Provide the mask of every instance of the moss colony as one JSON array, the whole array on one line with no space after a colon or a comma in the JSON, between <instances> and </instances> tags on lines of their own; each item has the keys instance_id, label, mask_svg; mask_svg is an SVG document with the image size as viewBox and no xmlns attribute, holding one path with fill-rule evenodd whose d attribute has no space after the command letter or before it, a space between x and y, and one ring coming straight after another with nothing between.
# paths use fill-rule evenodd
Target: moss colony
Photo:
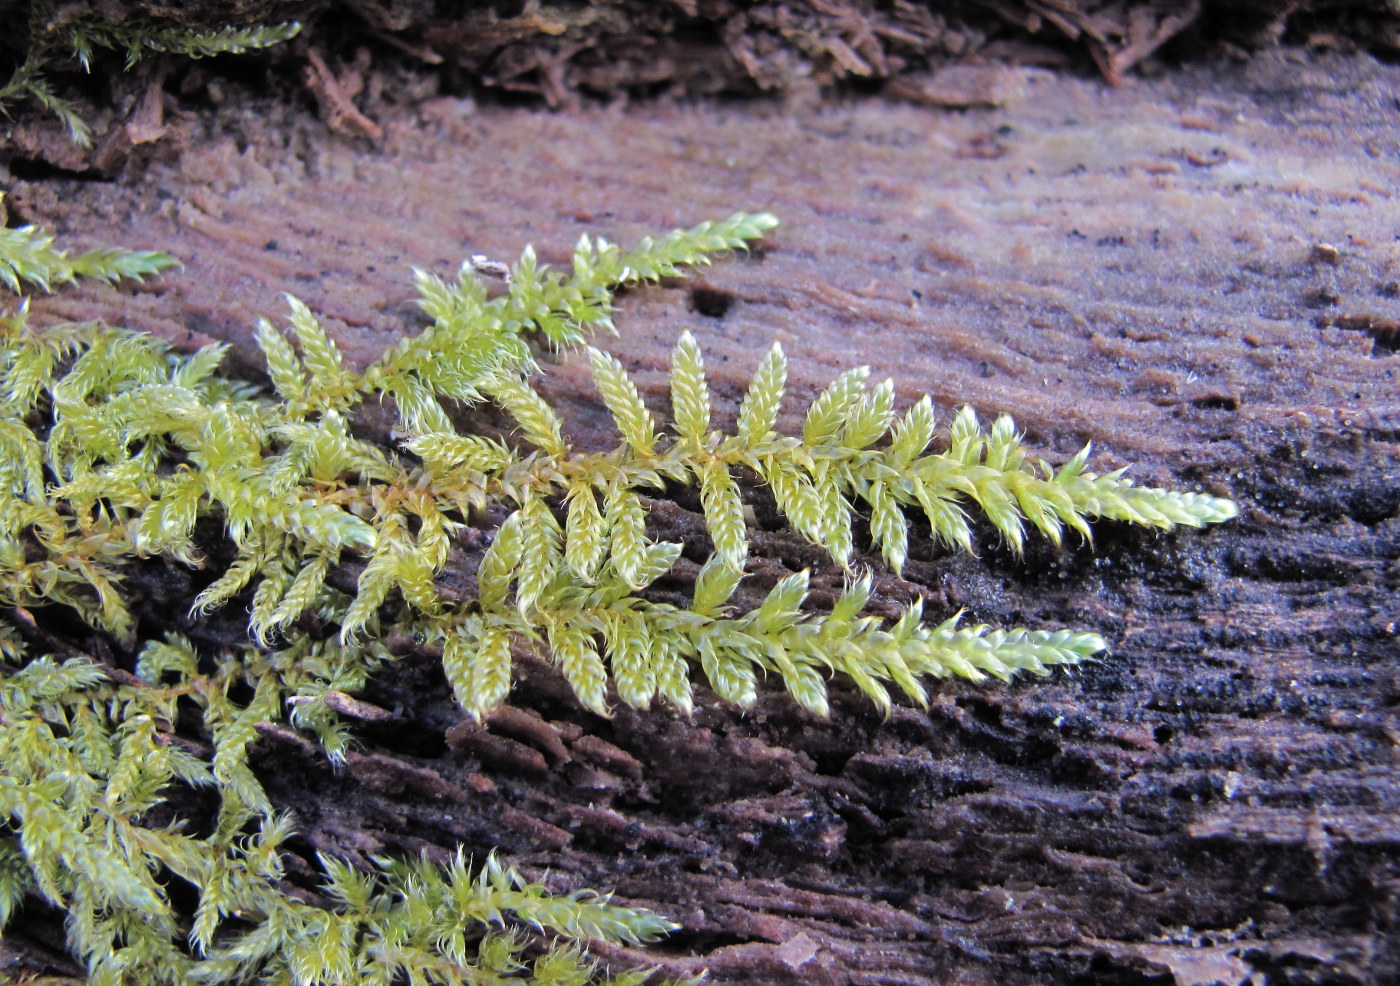
<instances>
[{"instance_id":1,"label":"moss colony","mask_svg":"<svg viewBox=\"0 0 1400 986\"><path fill-rule=\"evenodd\" d=\"M292 298L291 337L265 321L256 329L273 390L220 376L221 346L182 355L143 335L95 324L32 330L22 306L0 322L0 593L8 610L0 634L6 664L0 692L0 923L30 898L67 911L69 942L96 984L258 982L308 984L641 982L645 971L610 979L581 952L584 941L645 942L672 929L669 921L586 892L554 897L492 857L478 866L378 859L373 874L324 856L319 902L286 881L280 844L292 833L247 763L256 723L287 718L339 759L352 739L338 712L391 655L390 636L441 651L445 675L466 715L483 718L510 693L513 653L531 648L552 662L585 707L606 716L611 702L691 708L694 670L727 702L753 704L762 676L775 676L804 708L826 715L828 678L839 672L883 708L891 687L922 703L926 678L1009 676L1089 659L1106 647L1096 633L925 623L917 605L892 623L862 615L872 581L851 568L863 516L872 546L896 573L905 562L912 510L949 546L970 548L969 510L976 509L1015 547L1030 529L1054 541L1100 517L1163 528L1221 522L1237 512L1228 499L1136 487L1119 473L1089 473L1086 449L1057 470L1028 457L1008 417L983 428L969 408L955 416L941 452L928 397L897 415L892 382L869 386L863 369L843 373L808 407L801 436L775 431L787 372L778 346L760 358L731 435L714 429L701 349L687 333L672 352L670 435L663 432L616 357L589 349L593 377L622 441L604 454L571 450L559 418L533 386L532 342L571 348L611 328L613 292L751 243L777 223L772 216L741 214L622 249L583 237L568 275L539 265L528 248L495 293L471 261L450 284L422 271L415 276L426 326L356 373L309 309ZM180 637L143 641L120 584L130 565L156 555L211 571L188 608L247 607L249 642L238 652L202 652ZM742 484L765 484L786 520L849 571L846 589L825 613L806 608L807 574L783 577L753 610L732 606L749 548ZM108 249L70 260L28 227L0 237L0 280L46 288L79 275L113 279L158 273L170 258ZM713 547L686 607L646 593L680 558L682 545L649 537L644 491L696 486ZM111 643L111 662L76 651L39 654L36 613L72 610ZM446 598L436 580L452 564L459 531L496 515L471 599ZM520 443L461 430L460 407L490 400L515 424ZM395 408L397 446L361 438L365 407ZM176 791L208 788L218 811L208 824L181 817Z\"/></svg>"}]
</instances>

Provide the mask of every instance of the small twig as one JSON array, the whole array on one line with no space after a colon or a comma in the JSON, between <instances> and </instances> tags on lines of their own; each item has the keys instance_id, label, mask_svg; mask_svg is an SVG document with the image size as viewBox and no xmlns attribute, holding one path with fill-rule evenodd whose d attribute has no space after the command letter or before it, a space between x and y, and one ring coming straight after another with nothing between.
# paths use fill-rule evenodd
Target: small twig
<instances>
[{"instance_id":1,"label":"small twig","mask_svg":"<svg viewBox=\"0 0 1400 986\"><path fill-rule=\"evenodd\" d=\"M333 73L324 60L315 49L308 49L306 79L308 85L325 115L327 125L336 132L352 136L366 136L377 139L382 137L382 129L355 106L351 97L362 87L362 81L356 78L353 85L349 79L342 78Z\"/></svg>"}]
</instances>

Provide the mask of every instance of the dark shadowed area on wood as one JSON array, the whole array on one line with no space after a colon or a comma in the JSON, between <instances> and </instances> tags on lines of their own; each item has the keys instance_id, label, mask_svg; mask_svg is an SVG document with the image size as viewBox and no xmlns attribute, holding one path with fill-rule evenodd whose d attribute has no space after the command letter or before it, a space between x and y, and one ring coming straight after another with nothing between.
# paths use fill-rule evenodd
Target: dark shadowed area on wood
<instances>
[{"instance_id":1,"label":"dark shadowed area on wood","mask_svg":"<svg viewBox=\"0 0 1400 986\"><path fill-rule=\"evenodd\" d=\"M185 92L165 92L154 141L129 128L140 102L108 110L109 141L79 161L52 125L27 121L5 149L11 221L43 222L76 248L104 242L170 251L185 267L136 288L76 287L32 301L36 321L103 319L189 346L226 340L236 370L258 377L253 322L284 317L284 291L302 298L362 365L418 325L409 266L450 274L469 253L511 260L527 242L561 265L583 231L620 242L744 210L770 209L784 221L757 251L622 297L613 351L664 417L668 352L683 329L696 334L726 424L764 350L781 340L793 367L783 426L839 371L862 363L896 383L901 407L930 392L945 424L959 405L1012 414L1039 453L1058 465L1091 440L1096 469L1238 499L1243 516L1215 530L1161 535L1109 525L1058 550L1036 541L1018 558L984 525L970 557L915 535L902 580L871 554L877 616L922 597L931 616L965 609L968 622L1097 630L1113 648L1101 663L1007 686L933 682L929 709L899 704L887 718L838 680L829 722L802 713L774 682L748 713L703 694L694 717L619 707L609 720L585 712L546 664L526 657L509 705L483 727L464 722L434 656L397 641L402 658L360 697L393 715L358 727L359 749L338 772L306 737L269 722L254 755L260 780L298 823L292 874L312 880L316 850L343 856L499 851L556 888L602 887L678 921L685 929L643 954L615 948L602 956L736 984L1381 984L1400 978L1400 664L1396 664L1400 528L1400 69L1352 48L1276 48L1129 73L1107 39L1080 68L1009 57L906 74L883 95L828 90L785 102L635 101L625 107L543 94L561 111L413 89L409 59L384 72L344 51L321 61L376 135L327 107L325 80L286 100L264 94L260 82L190 68ZM766 490L748 489L757 524L744 592L756 599L787 573L810 568L816 605L830 604L845 577L823 552L783 526ZM129 584L151 635L171 627L210 647L239 638L239 606L201 625L170 609L202 575L154 560ZM582 357L547 362L541 385L583 448L616 443ZM652 591L684 596L709 547L697 496L682 490L651 503L650 534L687 545L681 565ZM64 969L60 919L36 906L12 925L0 954L25 970ZM465 538L442 591L469 596L481 538ZM375 26L404 45L450 46L435 29ZM561 61L560 93L582 89L579 54ZM1045 2L1034 16L1073 24L1078 6Z\"/></svg>"}]
</instances>

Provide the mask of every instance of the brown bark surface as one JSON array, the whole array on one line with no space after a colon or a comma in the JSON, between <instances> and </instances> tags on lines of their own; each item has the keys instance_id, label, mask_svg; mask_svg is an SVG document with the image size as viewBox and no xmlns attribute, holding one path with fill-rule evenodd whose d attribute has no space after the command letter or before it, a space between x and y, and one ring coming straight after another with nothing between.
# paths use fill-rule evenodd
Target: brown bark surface
<instances>
[{"instance_id":1,"label":"brown bark surface","mask_svg":"<svg viewBox=\"0 0 1400 986\"><path fill-rule=\"evenodd\" d=\"M282 291L302 297L362 362L413 328L409 265L450 273L468 253L511 259L527 241L558 263L584 230L620 241L744 209L771 209L784 220L761 251L623 298L611 350L636 374L654 411L665 412L667 351L685 328L703 345L720 415L731 414L763 350L780 339L793 363L786 424L834 374L856 364L893 378L905 403L929 391L946 416L960 403L1012 415L1051 462L1093 440L1098 469L1130 464L1137 480L1237 497L1243 517L1215 531L1164 535L1104 525L1092 545L1033 546L1019 559L982 528L976 557L952 555L917 537L902 581L873 558L879 614L922 595L932 615L965 607L974 622L1099 630L1114 649L1100 664L1010 686L935 685L929 710L901 705L886 719L839 681L830 722L802 715L775 685L748 714L705 697L693 718L620 708L610 720L584 713L546 666L525 665L508 707L486 729L463 724L432 655L408 655L362 696L397 715L391 724L366 723L348 769L336 773L304 738L269 724L256 764L274 799L297 815L303 856L499 850L559 888L608 887L685 925L644 960L723 983L1176 983L1390 983L1400 976L1400 802L1396 579L1400 558L1400 293L1398 69L1365 58L1278 52L1238 66L1190 68L1117 86L1025 68L986 70L1001 106L961 111L861 100L790 114L754 105L533 112L441 98L409 109L365 104L381 138L346 139L286 104L229 102L206 115L167 118L168 152L133 182L14 181L11 206L82 245L104 241L171 251L186 267L138 289L77 288L33 302L40 320L102 318L188 344L227 340L239 366L256 367L252 322L283 315ZM780 527L764 491L756 490L751 591L810 566L819 605L843 579L822 552ZM582 446L611 445L605 416L576 354L550 366L542 384ZM657 500L652 529L704 554L697 502ZM137 586L158 614L174 569ZM662 591L687 591L685 566Z\"/></svg>"}]
</instances>

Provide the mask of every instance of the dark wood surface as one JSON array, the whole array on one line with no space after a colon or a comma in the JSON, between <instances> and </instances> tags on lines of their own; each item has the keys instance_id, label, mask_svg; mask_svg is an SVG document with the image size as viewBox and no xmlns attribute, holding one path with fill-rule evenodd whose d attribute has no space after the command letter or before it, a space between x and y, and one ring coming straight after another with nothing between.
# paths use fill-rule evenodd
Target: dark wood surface
<instances>
[{"instance_id":1,"label":"dark wood surface","mask_svg":"<svg viewBox=\"0 0 1400 986\"><path fill-rule=\"evenodd\" d=\"M935 685L929 710L900 706L886 719L838 681L830 722L803 715L774 686L748 714L703 698L693 718L620 709L610 721L582 712L544 665L524 665L509 708L485 729L463 724L431 655L408 656L364 696L401 716L390 728L367 723L348 769L335 773L305 740L270 724L256 759L264 784L298 819L302 855L499 850L559 888L608 887L685 925L646 960L723 983L1176 983L1386 983L1400 978L1400 805L1396 577L1400 546L1400 237L1400 70L1365 58L1278 52L1245 63L1191 68L1118 86L1020 68L995 79L1005 106L954 111L869 99L789 113L754 105L533 112L438 99L409 109L370 105L379 141L331 135L300 108L228 98L210 114L168 116L165 149L135 179L102 184L50 178L10 182L13 208L82 242L166 248L186 267L138 289L76 288L33 303L39 320L101 318L185 343L232 342L234 366L254 367L253 321L281 317L289 291L320 313L355 359L369 360L413 325L409 265L450 273L471 252L510 260L527 241L558 263L583 231L623 241L741 209L771 209L784 220L761 251L622 299L618 338L605 340L664 414L666 353L684 328L703 345L721 417L730 414L763 350L780 339L793 363L786 424L837 371L859 363L895 380L903 402L931 392L946 419L958 404L1013 414L1036 449L1056 463L1090 440L1100 470L1129 464L1136 479L1237 497L1243 516L1220 530L1163 535L1106 525L1092 545L1033 546L1018 560L981 527L977 556L953 556L917 537L903 582L874 561L879 613L923 595L933 615L965 607L976 622L1099 630L1113 647L1101 664L1011 686ZM751 591L810 566L819 602L842 578L817 550L778 527L759 489ZM563 357L541 384L584 447L613 442L579 357ZM653 529L675 538L697 533L697 502L656 502Z\"/></svg>"}]
</instances>

